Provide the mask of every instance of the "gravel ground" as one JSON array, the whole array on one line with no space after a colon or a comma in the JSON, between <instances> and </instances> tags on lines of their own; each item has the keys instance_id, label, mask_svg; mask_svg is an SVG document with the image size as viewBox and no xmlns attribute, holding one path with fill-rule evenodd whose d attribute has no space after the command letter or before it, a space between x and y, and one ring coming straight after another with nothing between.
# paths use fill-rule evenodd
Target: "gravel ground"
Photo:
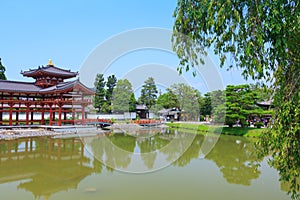
<instances>
[{"instance_id":1,"label":"gravel ground","mask_svg":"<svg viewBox=\"0 0 300 200\"><path fill-rule=\"evenodd\" d=\"M13 139L30 137L45 136L53 136L62 135L73 134L76 132L72 131L58 132L41 129L15 129L11 130L0 130L0 140L8 140Z\"/></svg>"}]
</instances>

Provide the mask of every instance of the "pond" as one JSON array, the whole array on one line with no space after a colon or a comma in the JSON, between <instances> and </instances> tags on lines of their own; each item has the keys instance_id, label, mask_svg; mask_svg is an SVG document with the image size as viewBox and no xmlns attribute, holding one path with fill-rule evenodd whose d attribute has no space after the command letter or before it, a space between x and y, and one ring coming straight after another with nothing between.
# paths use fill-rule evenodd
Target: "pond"
<instances>
[{"instance_id":1,"label":"pond","mask_svg":"<svg viewBox=\"0 0 300 200\"><path fill-rule=\"evenodd\" d=\"M122 133L90 134L84 137L39 137L5 141L0 141L0 199L20 199L24 200L31 199L83 199L87 200L98 199L113 199L132 200L136 199L151 200L156 199L177 200L181 199L240 200L266 199L279 200L291 199L286 193L287 186L278 181L278 172L267 164L267 158L258 161L255 155L255 148L253 140L242 137L230 136L207 136L191 134L185 132L166 129L162 130L150 129L126 134ZM257 163L261 165L257 168Z\"/></svg>"}]
</instances>

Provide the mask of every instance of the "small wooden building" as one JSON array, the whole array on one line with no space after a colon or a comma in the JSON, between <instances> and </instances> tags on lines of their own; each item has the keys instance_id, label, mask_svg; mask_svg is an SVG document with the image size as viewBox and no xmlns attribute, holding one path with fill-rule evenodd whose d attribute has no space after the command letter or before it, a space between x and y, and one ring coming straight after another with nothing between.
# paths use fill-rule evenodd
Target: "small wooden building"
<instances>
[{"instance_id":1,"label":"small wooden building","mask_svg":"<svg viewBox=\"0 0 300 200\"><path fill-rule=\"evenodd\" d=\"M170 109L165 109L158 111L158 114L162 117L166 119L167 121L174 120L178 121L180 120L181 112L178 108L168 108Z\"/></svg>"},{"instance_id":2,"label":"small wooden building","mask_svg":"<svg viewBox=\"0 0 300 200\"><path fill-rule=\"evenodd\" d=\"M136 108L136 117L139 117L141 119L145 119L149 118L149 111L147 106L145 105L138 105L137 103Z\"/></svg>"}]
</instances>

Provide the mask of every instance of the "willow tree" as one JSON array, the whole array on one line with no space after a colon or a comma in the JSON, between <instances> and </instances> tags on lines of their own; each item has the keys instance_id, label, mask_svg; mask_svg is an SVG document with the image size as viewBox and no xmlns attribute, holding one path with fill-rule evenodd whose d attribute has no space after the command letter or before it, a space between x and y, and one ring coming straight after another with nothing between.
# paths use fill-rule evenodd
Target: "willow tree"
<instances>
[{"instance_id":1,"label":"willow tree","mask_svg":"<svg viewBox=\"0 0 300 200\"><path fill-rule=\"evenodd\" d=\"M297 194L297 189L299 189L299 182L297 183L300 171L300 110L299 106L300 102L299 82L300 72L300 14L299 1L293 0L247 0L243 1L233 0L178 0L178 4L174 14L175 19L173 41L174 49L177 53L181 61L179 69L180 73L184 69L189 70L196 66L199 62L203 62L203 55L207 54L208 49L212 49L220 58L220 65L229 68L236 66L242 69L245 78L251 78L260 82L266 82L273 87L273 102L275 109L274 123L271 129L261 137L258 143L261 148L261 156L266 155L270 153L272 156L271 165L278 169L282 180L291 183L290 191L294 199L299 198Z\"/></svg>"}]
</instances>

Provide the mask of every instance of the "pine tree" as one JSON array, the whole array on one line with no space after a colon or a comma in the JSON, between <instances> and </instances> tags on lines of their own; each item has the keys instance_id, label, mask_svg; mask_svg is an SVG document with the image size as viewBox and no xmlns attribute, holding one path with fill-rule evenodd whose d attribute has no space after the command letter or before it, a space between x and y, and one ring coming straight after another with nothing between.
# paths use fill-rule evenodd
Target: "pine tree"
<instances>
[{"instance_id":1,"label":"pine tree","mask_svg":"<svg viewBox=\"0 0 300 200\"><path fill-rule=\"evenodd\" d=\"M114 76L116 75L112 75L108 77L107 80L106 86L107 88L105 96L106 97L107 111L109 113L111 113L111 106L113 94L113 92L117 82L117 78Z\"/></svg>"},{"instance_id":2,"label":"pine tree","mask_svg":"<svg viewBox=\"0 0 300 200\"><path fill-rule=\"evenodd\" d=\"M96 92L93 103L94 106L98 111L99 112L103 111L104 107L105 102L106 104L105 97L105 86L106 82L104 80L103 74L97 74L94 84L96 91Z\"/></svg>"},{"instance_id":3,"label":"pine tree","mask_svg":"<svg viewBox=\"0 0 300 200\"><path fill-rule=\"evenodd\" d=\"M139 102L142 104L146 105L148 108L149 109L154 105L155 105L157 97L158 92L155 84L154 79L153 77L149 77L144 83L143 87L142 85L141 95L139 99Z\"/></svg>"},{"instance_id":4,"label":"pine tree","mask_svg":"<svg viewBox=\"0 0 300 200\"><path fill-rule=\"evenodd\" d=\"M134 112L136 108L137 101L133 92L132 92L129 103L129 112Z\"/></svg>"}]
</instances>

